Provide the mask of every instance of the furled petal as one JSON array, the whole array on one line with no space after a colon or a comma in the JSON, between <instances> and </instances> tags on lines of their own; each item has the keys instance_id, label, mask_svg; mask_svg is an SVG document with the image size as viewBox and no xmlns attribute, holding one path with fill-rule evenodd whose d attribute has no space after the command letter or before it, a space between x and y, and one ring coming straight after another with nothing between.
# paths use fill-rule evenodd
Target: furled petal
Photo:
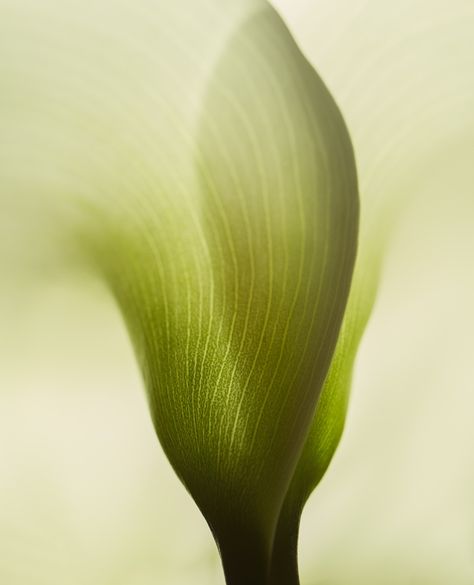
<instances>
[{"instance_id":1,"label":"furled petal","mask_svg":"<svg viewBox=\"0 0 474 585\"><path fill-rule=\"evenodd\" d=\"M137 213L135 228L116 222L106 240L114 244L113 254L103 255L103 266L128 323L144 373L157 433L171 462L208 521L220 548L228 583L259 583L265 580L276 522L331 360L348 295L356 249L358 218L357 180L351 144L340 113L325 86L301 54L279 17L270 8L263 8L238 26L220 53L203 97L193 154L194 172L184 183L191 191L179 198L180 182L170 183L162 193L146 200L146 209Z\"/></svg>"},{"instance_id":2,"label":"furled petal","mask_svg":"<svg viewBox=\"0 0 474 585\"><path fill-rule=\"evenodd\" d=\"M125 317L144 376L155 428L169 460L204 514L217 540L229 583L264 583L269 566L273 538L281 507L301 451L334 350L348 296L356 250L358 226L358 190L353 150L343 119L329 91L301 53L281 19L267 3L258 1L141 2L82 5L51 0L41 7L4 0L1 39L9 59L0 61L4 88L2 112L10 110L0 144L6 174L1 186L19 195L19 215L36 193L41 202L41 224L61 233L56 248L69 254L72 245L107 283ZM114 9L112 24L104 17L104 5Z\"/></svg>"}]
</instances>

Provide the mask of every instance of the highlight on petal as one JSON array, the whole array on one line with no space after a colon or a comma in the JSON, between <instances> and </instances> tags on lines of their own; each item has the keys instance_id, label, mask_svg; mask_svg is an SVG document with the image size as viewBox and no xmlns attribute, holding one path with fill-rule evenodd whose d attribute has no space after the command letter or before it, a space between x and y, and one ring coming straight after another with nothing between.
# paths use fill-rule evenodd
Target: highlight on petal
<instances>
[{"instance_id":1,"label":"highlight on petal","mask_svg":"<svg viewBox=\"0 0 474 585\"><path fill-rule=\"evenodd\" d=\"M237 534L252 551L260 546L257 539L266 538L265 548L272 544L274 525L332 356L347 298L356 249L358 217L357 181L351 145L341 115L321 80L300 53L280 19L268 9L248 20L231 40L220 59L210 84L201 127L198 158L205 197L203 212L213 272L217 277L214 317L219 327L210 334L218 340L223 327L227 346L222 365L213 389L218 426L217 442L219 455L230 462L222 475L217 458L215 481L195 496L209 521L231 571L241 572L251 551L240 551L234 540ZM221 501L222 486L233 496ZM237 578L251 578L250 572Z\"/></svg>"}]
</instances>

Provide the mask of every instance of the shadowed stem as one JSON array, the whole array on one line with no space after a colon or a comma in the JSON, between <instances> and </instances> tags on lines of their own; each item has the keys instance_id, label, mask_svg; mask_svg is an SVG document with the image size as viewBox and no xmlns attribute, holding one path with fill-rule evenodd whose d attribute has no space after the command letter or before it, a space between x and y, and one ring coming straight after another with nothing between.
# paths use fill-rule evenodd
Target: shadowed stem
<instances>
[{"instance_id":1,"label":"shadowed stem","mask_svg":"<svg viewBox=\"0 0 474 585\"><path fill-rule=\"evenodd\" d=\"M226 580L226 585L267 585L270 560L270 551L264 540L252 534L242 533L242 534L235 531L230 531L222 535L216 537Z\"/></svg>"},{"instance_id":2,"label":"shadowed stem","mask_svg":"<svg viewBox=\"0 0 474 585\"><path fill-rule=\"evenodd\" d=\"M234 524L233 528L214 535L218 546L225 575L226 585L299 585L298 558L298 540L301 512L301 507L293 501L284 505L280 514L271 551L267 540L260 535L247 530L238 530Z\"/></svg>"},{"instance_id":3,"label":"shadowed stem","mask_svg":"<svg viewBox=\"0 0 474 585\"><path fill-rule=\"evenodd\" d=\"M272 558L269 575L268 585L299 585L298 560L298 539L301 513L292 509L290 505L285 505L282 510L277 528L273 547Z\"/></svg>"}]
</instances>

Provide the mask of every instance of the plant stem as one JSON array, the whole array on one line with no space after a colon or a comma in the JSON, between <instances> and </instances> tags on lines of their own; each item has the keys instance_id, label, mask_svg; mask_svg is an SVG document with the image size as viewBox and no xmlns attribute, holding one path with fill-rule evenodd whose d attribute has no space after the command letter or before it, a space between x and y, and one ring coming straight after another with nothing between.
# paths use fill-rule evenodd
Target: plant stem
<instances>
[{"instance_id":1,"label":"plant stem","mask_svg":"<svg viewBox=\"0 0 474 585\"><path fill-rule=\"evenodd\" d=\"M300 512L296 512L288 506L284 506L282 510L275 535L270 570L269 574L268 585L299 585L298 558L298 539L300 520Z\"/></svg>"},{"instance_id":2,"label":"plant stem","mask_svg":"<svg viewBox=\"0 0 474 585\"><path fill-rule=\"evenodd\" d=\"M265 541L250 534L238 534L234 532L231 534L228 533L221 537L216 538L218 545L226 581L226 585L267 585L270 559L270 554L269 547L265 545Z\"/></svg>"}]
</instances>

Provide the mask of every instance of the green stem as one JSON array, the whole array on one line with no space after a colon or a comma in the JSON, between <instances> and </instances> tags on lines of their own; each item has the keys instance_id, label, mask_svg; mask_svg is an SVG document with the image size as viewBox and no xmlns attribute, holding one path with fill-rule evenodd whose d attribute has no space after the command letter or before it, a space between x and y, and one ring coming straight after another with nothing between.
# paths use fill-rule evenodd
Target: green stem
<instances>
[{"instance_id":1,"label":"green stem","mask_svg":"<svg viewBox=\"0 0 474 585\"><path fill-rule=\"evenodd\" d=\"M232 534L228 533L220 537L216 537L226 580L226 585L267 585L270 557L269 547L266 545L264 540L251 534L240 534L233 532Z\"/></svg>"},{"instance_id":2,"label":"green stem","mask_svg":"<svg viewBox=\"0 0 474 585\"><path fill-rule=\"evenodd\" d=\"M275 535L269 576L268 585L299 585L298 558L298 538L301 512L292 510L289 506L285 506L282 510Z\"/></svg>"}]
</instances>

